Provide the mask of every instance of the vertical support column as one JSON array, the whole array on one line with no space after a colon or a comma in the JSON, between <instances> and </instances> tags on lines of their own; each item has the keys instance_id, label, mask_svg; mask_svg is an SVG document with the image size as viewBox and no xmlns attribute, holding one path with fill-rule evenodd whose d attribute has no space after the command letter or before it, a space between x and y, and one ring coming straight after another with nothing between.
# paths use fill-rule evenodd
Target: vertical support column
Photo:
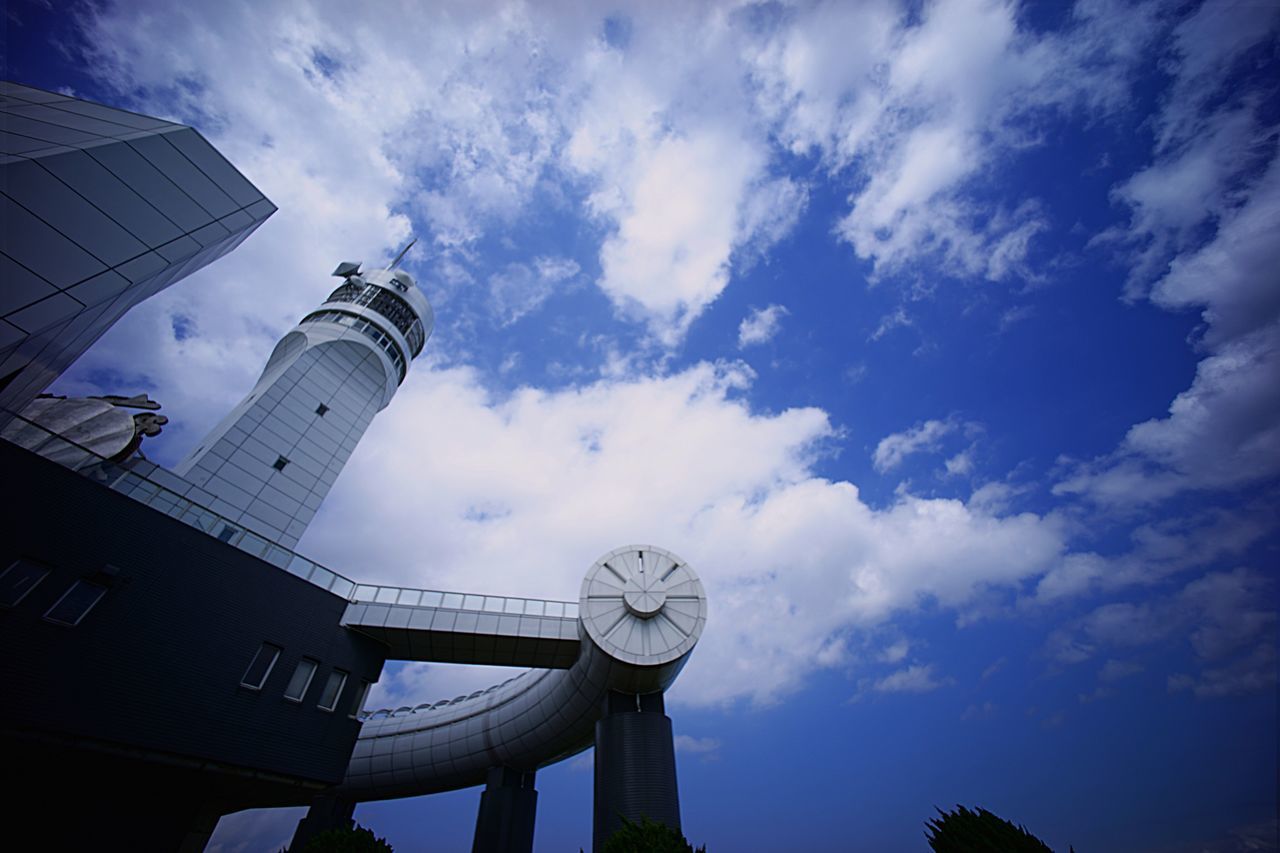
<instances>
[{"instance_id":1,"label":"vertical support column","mask_svg":"<svg viewBox=\"0 0 1280 853\"><path fill-rule=\"evenodd\" d=\"M481 796L472 849L472 853L532 853L537 797L535 786L535 771L523 771L508 767L493 767L488 770L486 787Z\"/></svg>"},{"instance_id":2,"label":"vertical support column","mask_svg":"<svg viewBox=\"0 0 1280 853\"><path fill-rule=\"evenodd\" d=\"M602 716L595 728L595 767L593 853L600 853L608 837L622 826L622 818L638 823L643 816L679 831L680 817L671 719L665 715L662 693L626 694L611 691L605 698Z\"/></svg>"},{"instance_id":3,"label":"vertical support column","mask_svg":"<svg viewBox=\"0 0 1280 853\"><path fill-rule=\"evenodd\" d=\"M300 853L315 835L333 829L349 829L353 826L354 801L332 795L325 794L315 797L306 815L299 822L289 848L292 853Z\"/></svg>"}]
</instances>

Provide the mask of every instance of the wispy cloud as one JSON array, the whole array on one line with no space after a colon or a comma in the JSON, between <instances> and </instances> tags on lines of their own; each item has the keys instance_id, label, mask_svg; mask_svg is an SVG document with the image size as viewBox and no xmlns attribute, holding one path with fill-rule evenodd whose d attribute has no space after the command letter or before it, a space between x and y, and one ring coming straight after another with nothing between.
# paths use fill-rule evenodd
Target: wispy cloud
<instances>
[{"instance_id":1,"label":"wispy cloud","mask_svg":"<svg viewBox=\"0 0 1280 853\"><path fill-rule=\"evenodd\" d=\"M889 435L879 441L872 456L874 466L877 471L883 473L898 467L908 456L923 452L935 452L940 446L942 438L954 432L959 427L958 423L952 420L938 420L934 419L920 423L905 431Z\"/></svg>"},{"instance_id":2,"label":"wispy cloud","mask_svg":"<svg viewBox=\"0 0 1280 853\"><path fill-rule=\"evenodd\" d=\"M674 736L674 748L677 753L700 756L703 761L717 760L721 745L720 740L708 737L700 738L679 734Z\"/></svg>"},{"instance_id":3,"label":"wispy cloud","mask_svg":"<svg viewBox=\"0 0 1280 853\"><path fill-rule=\"evenodd\" d=\"M873 681L872 690L882 693L919 693L930 692L951 683L950 679L936 677L934 664L923 665L915 664Z\"/></svg>"},{"instance_id":4,"label":"wispy cloud","mask_svg":"<svg viewBox=\"0 0 1280 853\"><path fill-rule=\"evenodd\" d=\"M780 329L781 319L789 313L785 307L777 304L761 309L756 309L741 321L738 330L738 349L744 349L750 346L762 344L772 339Z\"/></svg>"}]
</instances>

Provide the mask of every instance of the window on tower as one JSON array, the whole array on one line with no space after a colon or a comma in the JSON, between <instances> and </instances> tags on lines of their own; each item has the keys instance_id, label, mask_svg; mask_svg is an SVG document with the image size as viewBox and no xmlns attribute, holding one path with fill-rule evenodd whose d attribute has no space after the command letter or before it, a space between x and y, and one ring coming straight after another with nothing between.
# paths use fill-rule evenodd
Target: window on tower
<instances>
[{"instance_id":1,"label":"window on tower","mask_svg":"<svg viewBox=\"0 0 1280 853\"><path fill-rule=\"evenodd\" d=\"M343 302L361 306L367 306L390 321L409 342L412 356L417 357L425 343L425 335L421 322L416 314L406 301L392 291L376 285L361 286L350 284L345 284L334 290L327 300L328 303Z\"/></svg>"},{"instance_id":2,"label":"window on tower","mask_svg":"<svg viewBox=\"0 0 1280 853\"><path fill-rule=\"evenodd\" d=\"M376 324L362 317L339 310L320 310L307 315L301 322L329 322L352 328L376 343L386 353L398 372L398 382L402 382L406 374L405 360L400 347L388 334Z\"/></svg>"}]
</instances>

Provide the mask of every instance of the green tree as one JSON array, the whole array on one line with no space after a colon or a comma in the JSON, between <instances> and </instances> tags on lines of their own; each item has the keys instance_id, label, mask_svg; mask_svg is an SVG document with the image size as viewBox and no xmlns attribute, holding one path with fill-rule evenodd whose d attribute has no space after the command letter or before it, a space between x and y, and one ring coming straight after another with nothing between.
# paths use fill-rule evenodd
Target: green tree
<instances>
[{"instance_id":1,"label":"green tree","mask_svg":"<svg viewBox=\"0 0 1280 853\"><path fill-rule=\"evenodd\" d=\"M633 823L624 817L622 826L607 839L603 847L603 853L695 853L694 849L681 833L661 823L651 821L646 817L642 817L639 823ZM705 853L705 845L697 849L696 853Z\"/></svg>"},{"instance_id":2,"label":"green tree","mask_svg":"<svg viewBox=\"0 0 1280 853\"><path fill-rule=\"evenodd\" d=\"M949 813L935 807L941 817L926 821L926 837L934 853L1053 853L1052 849L1020 826L1015 825L982 808L972 811L958 805L955 811Z\"/></svg>"},{"instance_id":3,"label":"green tree","mask_svg":"<svg viewBox=\"0 0 1280 853\"><path fill-rule=\"evenodd\" d=\"M317 834L303 847L303 853L393 853L393 847L383 838L377 838L372 831L357 824L351 828L331 829Z\"/></svg>"}]
</instances>

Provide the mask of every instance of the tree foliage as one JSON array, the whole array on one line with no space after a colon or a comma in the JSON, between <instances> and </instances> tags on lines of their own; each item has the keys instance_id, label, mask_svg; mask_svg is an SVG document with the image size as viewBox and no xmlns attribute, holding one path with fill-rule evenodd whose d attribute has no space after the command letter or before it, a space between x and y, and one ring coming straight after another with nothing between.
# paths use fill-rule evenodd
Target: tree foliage
<instances>
[{"instance_id":1,"label":"tree foliage","mask_svg":"<svg viewBox=\"0 0 1280 853\"><path fill-rule=\"evenodd\" d=\"M613 833L606 841L603 847L603 853L695 853L694 849L681 833L663 824L642 817L639 823L634 823L623 817L623 826ZM696 853L705 853L705 845L697 849Z\"/></svg>"},{"instance_id":2,"label":"tree foliage","mask_svg":"<svg viewBox=\"0 0 1280 853\"><path fill-rule=\"evenodd\" d=\"M1052 849L1020 826L1015 825L982 808L972 811L958 805L955 811L949 813L935 808L941 817L926 821L926 837L934 853L1053 853Z\"/></svg>"},{"instance_id":3,"label":"tree foliage","mask_svg":"<svg viewBox=\"0 0 1280 853\"><path fill-rule=\"evenodd\" d=\"M303 849L303 853L393 853L393 847L383 838L377 838L372 831L357 824L351 828L330 829L319 833L312 837Z\"/></svg>"}]
</instances>

